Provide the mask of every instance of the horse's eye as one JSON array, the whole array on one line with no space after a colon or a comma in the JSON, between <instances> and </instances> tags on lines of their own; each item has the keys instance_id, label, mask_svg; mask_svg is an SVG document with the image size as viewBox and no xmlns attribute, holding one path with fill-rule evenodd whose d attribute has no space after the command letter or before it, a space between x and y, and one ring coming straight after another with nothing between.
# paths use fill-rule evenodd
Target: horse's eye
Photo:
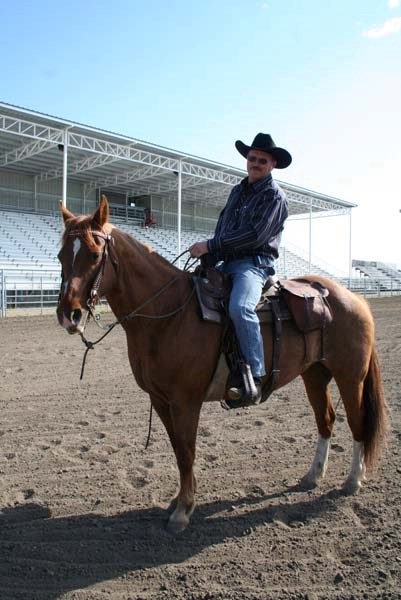
<instances>
[{"instance_id":1,"label":"horse's eye","mask_svg":"<svg viewBox=\"0 0 401 600\"><path fill-rule=\"evenodd\" d=\"M100 253L98 252L91 252L91 257L94 262L97 261L100 257Z\"/></svg>"}]
</instances>

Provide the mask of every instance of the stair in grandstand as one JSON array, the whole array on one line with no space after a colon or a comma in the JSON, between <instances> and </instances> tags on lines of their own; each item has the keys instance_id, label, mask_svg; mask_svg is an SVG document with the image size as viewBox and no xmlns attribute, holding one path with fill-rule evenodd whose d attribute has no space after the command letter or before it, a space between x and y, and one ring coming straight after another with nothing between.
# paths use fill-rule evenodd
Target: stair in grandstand
<instances>
[{"instance_id":1,"label":"stair in grandstand","mask_svg":"<svg viewBox=\"0 0 401 600\"><path fill-rule=\"evenodd\" d=\"M401 286L401 270L397 269L396 266L390 265L377 261L352 260L352 265L353 269L366 279L376 280L380 281L383 289L386 288L394 289Z\"/></svg>"}]
</instances>

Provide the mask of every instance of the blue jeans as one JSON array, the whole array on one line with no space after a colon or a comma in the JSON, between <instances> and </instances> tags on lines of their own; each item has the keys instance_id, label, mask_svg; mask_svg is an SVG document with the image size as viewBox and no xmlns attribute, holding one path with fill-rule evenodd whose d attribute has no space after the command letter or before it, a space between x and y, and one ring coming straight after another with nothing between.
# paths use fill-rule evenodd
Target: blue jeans
<instances>
[{"instance_id":1,"label":"blue jeans","mask_svg":"<svg viewBox=\"0 0 401 600\"><path fill-rule=\"evenodd\" d=\"M244 361L250 366L253 377L261 377L265 375L265 367L263 341L260 329L260 323L255 311L256 306L260 299L262 290L269 276L275 274L273 258L261 256L255 256L231 260L220 265L219 269L230 276L233 284L229 305L229 314L234 326L240 348Z\"/></svg>"}]
</instances>

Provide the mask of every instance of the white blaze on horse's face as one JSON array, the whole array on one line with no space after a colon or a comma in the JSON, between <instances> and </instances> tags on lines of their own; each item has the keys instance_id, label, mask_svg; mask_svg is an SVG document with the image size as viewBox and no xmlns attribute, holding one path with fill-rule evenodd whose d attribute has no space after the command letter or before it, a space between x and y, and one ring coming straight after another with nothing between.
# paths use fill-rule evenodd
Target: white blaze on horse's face
<instances>
[{"instance_id":1,"label":"white blaze on horse's face","mask_svg":"<svg viewBox=\"0 0 401 600\"><path fill-rule=\"evenodd\" d=\"M73 257L71 266L71 270L73 268L76 257L81 247L81 242L79 238L75 238L73 242ZM64 283L64 294L66 293L68 288L70 279L68 277Z\"/></svg>"},{"instance_id":2,"label":"white blaze on horse's face","mask_svg":"<svg viewBox=\"0 0 401 600\"><path fill-rule=\"evenodd\" d=\"M85 312L79 306L71 307L70 315L62 310L58 311L59 323L70 333L74 333L83 331L85 320L84 316ZM77 257L82 247L81 241L77 236L72 243L72 257L70 270L70 276L65 281L63 287L63 295L65 296L68 292L70 285L72 284L73 270Z\"/></svg>"},{"instance_id":3,"label":"white blaze on horse's face","mask_svg":"<svg viewBox=\"0 0 401 600\"><path fill-rule=\"evenodd\" d=\"M73 256L72 267L73 267L76 257L81 247L81 242L79 238L75 238L73 242Z\"/></svg>"}]
</instances>

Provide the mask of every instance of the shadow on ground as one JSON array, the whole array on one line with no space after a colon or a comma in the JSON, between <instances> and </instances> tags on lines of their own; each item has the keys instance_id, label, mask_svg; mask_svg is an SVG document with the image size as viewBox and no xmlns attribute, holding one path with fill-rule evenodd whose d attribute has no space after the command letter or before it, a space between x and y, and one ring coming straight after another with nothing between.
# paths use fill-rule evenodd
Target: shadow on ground
<instances>
[{"instance_id":1,"label":"shadow on ground","mask_svg":"<svg viewBox=\"0 0 401 600\"><path fill-rule=\"evenodd\" d=\"M289 492L297 492L298 488L287 489L280 494L249 496L235 502L220 501L198 506L194 514L190 528L174 539L165 529L167 513L160 508L133 510L110 516L92 513L83 515L52 518L47 506L31 503L3 509L0 518L0 588L2 592L2 600L25 598L28 591L30 599L55 600L68 591L85 588L96 583L109 580L137 570L182 562L210 546L219 544L229 538L241 537L250 533L256 528L278 522L285 527L295 527L306 524L323 513L336 511L341 503L341 493L334 491L303 501L284 505L279 499ZM6 590L13 591L8 597Z\"/></svg>"}]
</instances>

